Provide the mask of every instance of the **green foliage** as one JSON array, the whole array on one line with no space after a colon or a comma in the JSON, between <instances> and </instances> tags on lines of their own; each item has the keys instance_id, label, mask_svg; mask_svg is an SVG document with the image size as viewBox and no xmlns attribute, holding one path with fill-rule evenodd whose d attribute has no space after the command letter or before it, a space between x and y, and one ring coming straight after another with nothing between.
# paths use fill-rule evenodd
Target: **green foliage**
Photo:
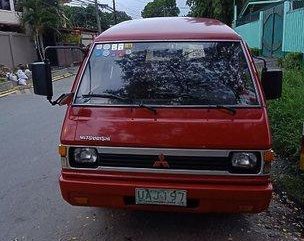
<instances>
[{"instance_id":1,"label":"green foliage","mask_svg":"<svg viewBox=\"0 0 304 241\"><path fill-rule=\"evenodd\" d=\"M197 17L214 18L219 20L223 22L228 25L231 25L233 17L233 1L229 0L203 0L205 1L199 0L187 0L187 5L191 6L190 7L190 11L189 16ZM237 0L236 3L239 9L240 9L243 4L244 4L245 0Z\"/></svg>"},{"instance_id":2,"label":"green foliage","mask_svg":"<svg viewBox=\"0 0 304 241\"><path fill-rule=\"evenodd\" d=\"M125 21L133 19L129 16L129 14L128 16L126 12L121 11L117 11L116 14L117 19L117 23L118 23ZM114 16L113 18L109 18L111 19L110 24L110 25L114 25L115 24L114 21ZM113 13L109 14L112 15L113 15Z\"/></svg>"},{"instance_id":3,"label":"green foliage","mask_svg":"<svg viewBox=\"0 0 304 241\"><path fill-rule=\"evenodd\" d=\"M20 8L25 9L22 13L20 18L21 22L24 26L26 25L30 26L32 36L35 40L36 48L38 51L40 59L43 60L45 57L42 35L47 31L51 29L57 31L58 31L58 28L62 26L64 22L64 17L60 8L58 4L50 4L42 0L19 0L18 4Z\"/></svg>"},{"instance_id":4,"label":"green foliage","mask_svg":"<svg viewBox=\"0 0 304 241\"><path fill-rule=\"evenodd\" d=\"M283 87L283 92L282 96L279 100L275 100L269 101L269 114L273 135L274 147L276 152L282 156L291 158L295 159L299 157L299 152L302 128L304 120L304 74L304 70L303 69L299 70L287 70L284 72Z\"/></svg>"},{"instance_id":5,"label":"green foliage","mask_svg":"<svg viewBox=\"0 0 304 241\"><path fill-rule=\"evenodd\" d=\"M44 1L40 0L21 0L17 2L19 6L26 9L26 10L22 12L21 21L24 25L28 24L34 32L42 34L46 29L53 29L57 30L62 24L62 15L58 5L53 5L49 4Z\"/></svg>"},{"instance_id":6,"label":"green foliage","mask_svg":"<svg viewBox=\"0 0 304 241\"><path fill-rule=\"evenodd\" d=\"M287 191L287 192L292 198L294 200L298 203L300 204L304 204L304 187L303 189L304 183L304 176L303 174L299 174L295 172L291 172L282 176L278 181L278 183L281 187L282 189Z\"/></svg>"},{"instance_id":7,"label":"green foliage","mask_svg":"<svg viewBox=\"0 0 304 241\"><path fill-rule=\"evenodd\" d=\"M93 30L97 30L97 24L95 12L95 8L93 5L88 5L85 9L84 7L70 6L63 6L63 10L65 15L68 20L69 18L69 26L72 27L76 27L88 29ZM102 29L106 30L107 29L111 26L115 24L114 22L114 18L113 13L111 13L99 11L99 15ZM132 17L128 16L125 12L118 12L120 11L116 12L117 20L118 23L121 22L132 19L130 18Z\"/></svg>"},{"instance_id":8,"label":"green foliage","mask_svg":"<svg viewBox=\"0 0 304 241\"><path fill-rule=\"evenodd\" d=\"M261 52L261 50L257 48L250 48L250 50L251 54L255 56L259 56Z\"/></svg>"},{"instance_id":9,"label":"green foliage","mask_svg":"<svg viewBox=\"0 0 304 241\"><path fill-rule=\"evenodd\" d=\"M180 11L176 4L176 0L154 0L153 2L149 2L145 7L141 14L143 18L157 17L174 16L178 16L180 12Z\"/></svg>"},{"instance_id":10,"label":"green foliage","mask_svg":"<svg viewBox=\"0 0 304 241\"><path fill-rule=\"evenodd\" d=\"M59 37L61 37L61 41L65 43L76 44L80 44L81 40L81 35L73 34L63 34Z\"/></svg>"},{"instance_id":11,"label":"green foliage","mask_svg":"<svg viewBox=\"0 0 304 241\"><path fill-rule=\"evenodd\" d=\"M279 57L277 60L278 65L281 69L283 66L283 59L285 58Z\"/></svg>"},{"instance_id":12,"label":"green foliage","mask_svg":"<svg viewBox=\"0 0 304 241\"><path fill-rule=\"evenodd\" d=\"M294 161L283 158L279 158L272 164L271 177L273 184L274 182L275 189L286 192L291 199L300 205L304 205L304 173L299 170L299 163Z\"/></svg>"},{"instance_id":13,"label":"green foliage","mask_svg":"<svg viewBox=\"0 0 304 241\"><path fill-rule=\"evenodd\" d=\"M293 53L288 53L279 63L283 68L288 69L295 69L299 70L303 65L303 54L301 53L295 52L291 52Z\"/></svg>"}]
</instances>

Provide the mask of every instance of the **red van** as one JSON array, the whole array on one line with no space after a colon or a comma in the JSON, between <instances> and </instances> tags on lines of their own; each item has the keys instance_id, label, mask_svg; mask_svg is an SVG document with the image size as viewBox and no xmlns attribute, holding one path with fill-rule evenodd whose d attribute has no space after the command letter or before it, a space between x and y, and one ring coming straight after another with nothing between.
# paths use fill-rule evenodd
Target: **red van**
<instances>
[{"instance_id":1,"label":"red van","mask_svg":"<svg viewBox=\"0 0 304 241\"><path fill-rule=\"evenodd\" d=\"M63 198L71 205L165 211L208 212L247 212L256 213L267 209L272 196L272 187L269 174L273 158L272 143L265 99L280 98L282 83L282 71L268 71L264 66L260 79L248 47L241 37L230 28L217 20L181 17L177 18L157 18L134 20L121 23L107 30L96 38L79 69L70 93L61 95L55 102L51 100L53 95L49 61L32 64L34 86L35 94L46 95L52 104L68 105L62 128L59 150L62 166L60 185Z\"/></svg>"}]
</instances>

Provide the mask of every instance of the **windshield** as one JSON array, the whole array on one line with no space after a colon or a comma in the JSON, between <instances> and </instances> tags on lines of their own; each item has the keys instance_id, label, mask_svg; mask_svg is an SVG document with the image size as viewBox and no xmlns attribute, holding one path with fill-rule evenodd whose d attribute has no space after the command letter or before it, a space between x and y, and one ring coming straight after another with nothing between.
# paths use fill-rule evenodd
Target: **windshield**
<instances>
[{"instance_id":1,"label":"windshield","mask_svg":"<svg viewBox=\"0 0 304 241\"><path fill-rule=\"evenodd\" d=\"M215 41L213 42L149 42L96 44L87 65L77 92L75 103L86 104L111 105L125 105L136 104L159 105L227 105L245 106L258 105L257 95L240 42L227 42Z\"/></svg>"}]
</instances>

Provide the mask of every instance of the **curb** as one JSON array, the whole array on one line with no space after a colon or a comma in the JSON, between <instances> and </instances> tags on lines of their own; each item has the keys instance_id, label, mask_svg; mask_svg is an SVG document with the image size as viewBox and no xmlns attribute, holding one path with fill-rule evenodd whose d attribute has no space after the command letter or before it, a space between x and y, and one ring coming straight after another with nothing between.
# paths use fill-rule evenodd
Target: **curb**
<instances>
[{"instance_id":1,"label":"curb","mask_svg":"<svg viewBox=\"0 0 304 241\"><path fill-rule=\"evenodd\" d=\"M0 98L1 98L14 93L18 91L16 90L8 90L10 91L5 91L0 93Z\"/></svg>"},{"instance_id":2,"label":"curb","mask_svg":"<svg viewBox=\"0 0 304 241\"><path fill-rule=\"evenodd\" d=\"M33 87L32 84L30 84L26 87L22 86L24 87L21 88L17 86L17 87L12 88L12 89L1 92L0 93L0 98L5 97L11 94L15 93L20 90L23 89L21 90L25 89L29 89ZM55 82L63 79L66 78L76 75L76 73L65 73L67 74L58 75L60 76L55 76L52 80L52 82Z\"/></svg>"},{"instance_id":3,"label":"curb","mask_svg":"<svg viewBox=\"0 0 304 241\"><path fill-rule=\"evenodd\" d=\"M53 77L52 82L55 82L62 79L70 77L77 74L74 73L67 73L65 74Z\"/></svg>"}]
</instances>

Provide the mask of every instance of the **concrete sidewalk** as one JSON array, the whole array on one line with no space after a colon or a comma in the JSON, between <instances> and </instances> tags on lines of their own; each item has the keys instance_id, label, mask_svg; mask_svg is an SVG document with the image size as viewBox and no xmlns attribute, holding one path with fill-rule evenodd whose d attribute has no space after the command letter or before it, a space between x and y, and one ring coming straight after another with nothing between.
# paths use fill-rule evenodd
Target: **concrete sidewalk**
<instances>
[{"instance_id":1,"label":"concrete sidewalk","mask_svg":"<svg viewBox=\"0 0 304 241\"><path fill-rule=\"evenodd\" d=\"M29 89L32 88L32 80L29 80L27 86L22 86L18 85L16 86L14 82L9 81L2 83L0 83L0 98L25 89ZM76 75L76 74L78 70L79 66L74 66L76 67L61 68L53 69L52 72L52 82L57 81L71 76Z\"/></svg>"}]
</instances>

